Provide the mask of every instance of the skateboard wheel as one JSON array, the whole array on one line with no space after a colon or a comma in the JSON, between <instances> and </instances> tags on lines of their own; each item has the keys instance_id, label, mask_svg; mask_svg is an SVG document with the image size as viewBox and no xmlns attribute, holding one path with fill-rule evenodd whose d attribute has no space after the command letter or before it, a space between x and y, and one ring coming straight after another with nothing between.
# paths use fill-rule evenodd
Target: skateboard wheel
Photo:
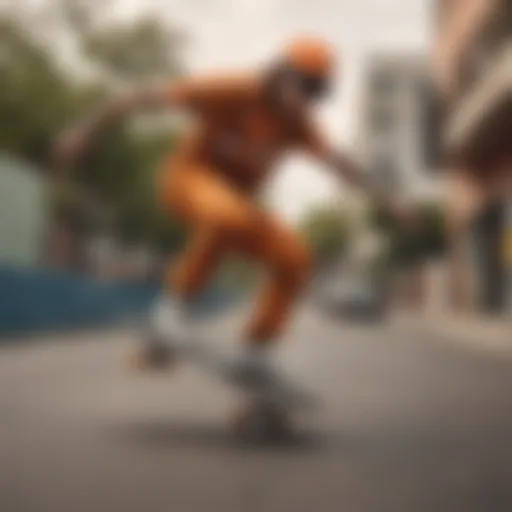
<instances>
[{"instance_id":1,"label":"skateboard wheel","mask_svg":"<svg viewBox=\"0 0 512 512\"><path fill-rule=\"evenodd\" d=\"M241 410L235 418L234 425L234 430L237 437L245 442L261 444L262 443L280 441L290 437L292 430L286 412L277 408L273 407L252 404Z\"/></svg>"},{"instance_id":2,"label":"skateboard wheel","mask_svg":"<svg viewBox=\"0 0 512 512\"><path fill-rule=\"evenodd\" d=\"M174 367L177 361L176 354L169 348L154 344L149 343L144 346L137 349L135 353L131 354L128 360L128 364L129 368L135 371L145 371L149 370L158 371L165 371Z\"/></svg>"}]
</instances>

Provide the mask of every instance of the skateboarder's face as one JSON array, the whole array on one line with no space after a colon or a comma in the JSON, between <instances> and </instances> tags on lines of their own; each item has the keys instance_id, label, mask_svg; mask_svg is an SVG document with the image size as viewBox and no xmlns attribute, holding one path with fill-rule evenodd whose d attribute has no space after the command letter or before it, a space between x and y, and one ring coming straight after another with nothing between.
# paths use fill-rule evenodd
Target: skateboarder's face
<instances>
[{"instance_id":1,"label":"skateboarder's face","mask_svg":"<svg viewBox=\"0 0 512 512\"><path fill-rule=\"evenodd\" d=\"M290 66L281 66L276 70L272 80L272 94L274 103L281 113L288 117L292 117L300 113L306 108L322 100L327 94L329 90L329 82L328 78L320 75L310 74L299 71Z\"/></svg>"}]
</instances>

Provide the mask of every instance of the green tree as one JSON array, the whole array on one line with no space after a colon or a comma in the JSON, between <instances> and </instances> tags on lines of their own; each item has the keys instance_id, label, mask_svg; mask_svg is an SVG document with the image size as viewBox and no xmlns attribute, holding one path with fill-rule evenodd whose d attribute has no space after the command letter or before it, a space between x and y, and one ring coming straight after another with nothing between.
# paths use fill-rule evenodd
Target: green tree
<instances>
[{"instance_id":1,"label":"green tree","mask_svg":"<svg viewBox=\"0 0 512 512\"><path fill-rule=\"evenodd\" d=\"M345 212L333 207L317 207L307 214L301 225L301 230L315 254L319 264L328 264L343 256L348 244L350 237L350 220Z\"/></svg>"},{"instance_id":2,"label":"green tree","mask_svg":"<svg viewBox=\"0 0 512 512\"><path fill-rule=\"evenodd\" d=\"M149 77L166 77L173 76L184 68L180 57L183 40L182 34L175 29L162 24L158 19L147 17L139 20L136 24L107 26L91 30L83 42L83 47L86 55L113 77L118 79L131 81L145 79Z\"/></svg>"},{"instance_id":3,"label":"green tree","mask_svg":"<svg viewBox=\"0 0 512 512\"><path fill-rule=\"evenodd\" d=\"M48 0L36 11L21 0L0 15L0 149L45 168L49 162L49 151L56 135L65 127L111 95L112 78L129 82L142 81L163 75L170 78L181 72L183 67L179 59L181 39L174 27L165 25L160 20L143 17L128 26L113 20L106 25L103 18L109 3L96 0ZM183 237L182 230L166 218L155 205L154 173L162 153L172 147L176 134L160 123L156 128L142 132L127 124L117 125L104 134L72 174L74 182L86 190L80 197L94 196L93 205L103 204L111 215L96 217L113 219L111 224L121 236L131 239L143 239L168 248L179 245ZM62 41L71 41L67 49L74 55L74 66L63 66ZM57 207L61 212L65 203L76 203L77 195L73 193L64 198L60 192ZM45 27L51 27L41 40L40 19L45 19ZM88 69L100 70L92 74L78 72ZM69 204L63 208L70 212Z\"/></svg>"},{"instance_id":4,"label":"green tree","mask_svg":"<svg viewBox=\"0 0 512 512\"><path fill-rule=\"evenodd\" d=\"M427 202L420 205L421 228L420 233L422 236L423 254L426 256L435 256L444 252L446 248L445 215L444 210L441 204L437 202Z\"/></svg>"},{"instance_id":5,"label":"green tree","mask_svg":"<svg viewBox=\"0 0 512 512\"><path fill-rule=\"evenodd\" d=\"M368 217L370 225L384 234L388 240L389 251L386 257L387 262L391 264L403 265L412 264L427 258L436 256L444 250L445 242L444 223L443 219L444 215L441 205L435 202L423 202L413 206L418 218L418 228L411 232L404 230L388 213L374 207L369 208Z\"/></svg>"},{"instance_id":6,"label":"green tree","mask_svg":"<svg viewBox=\"0 0 512 512\"><path fill-rule=\"evenodd\" d=\"M6 18L0 18L0 144L1 148L37 164L41 164L54 134L65 118L68 105L69 91L55 63L45 51L37 43L26 30L13 20Z\"/></svg>"}]
</instances>

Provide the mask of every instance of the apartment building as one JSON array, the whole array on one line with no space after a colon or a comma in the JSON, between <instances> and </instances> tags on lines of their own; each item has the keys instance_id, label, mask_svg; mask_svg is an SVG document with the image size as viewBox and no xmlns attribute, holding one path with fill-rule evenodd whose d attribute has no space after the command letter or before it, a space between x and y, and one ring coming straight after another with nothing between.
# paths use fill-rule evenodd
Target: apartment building
<instances>
[{"instance_id":1,"label":"apartment building","mask_svg":"<svg viewBox=\"0 0 512 512\"><path fill-rule=\"evenodd\" d=\"M511 223L507 214L512 198L512 7L510 0L438 0L436 7L436 36L432 60L432 68L442 112L442 126L441 137L448 181L447 203L451 269L450 275L453 304L461 309L483 309L495 312L503 311L510 307L512 262L506 248L510 237Z\"/></svg>"}]
</instances>

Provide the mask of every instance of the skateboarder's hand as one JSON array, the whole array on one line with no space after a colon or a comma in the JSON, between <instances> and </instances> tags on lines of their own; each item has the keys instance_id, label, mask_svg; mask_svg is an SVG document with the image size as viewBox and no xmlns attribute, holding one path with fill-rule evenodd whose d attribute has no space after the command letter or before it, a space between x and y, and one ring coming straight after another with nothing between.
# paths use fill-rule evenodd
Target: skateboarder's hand
<instances>
[{"instance_id":1,"label":"skateboarder's hand","mask_svg":"<svg viewBox=\"0 0 512 512\"><path fill-rule=\"evenodd\" d=\"M415 210L408 205L400 201L392 201L388 206L388 210L392 217L399 223L401 227L408 231L416 231L419 227L419 219L417 214Z\"/></svg>"},{"instance_id":2,"label":"skateboarder's hand","mask_svg":"<svg viewBox=\"0 0 512 512\"><path fill-rule=\"evenodd\" d=\"M64 169L73 165L76 160L82 156L88 148L90 137L89 130L84 126L79 125L66 130L58 136L53 148L53 161L55 166L59 169Z\"/></svg>"}]
</instances>

